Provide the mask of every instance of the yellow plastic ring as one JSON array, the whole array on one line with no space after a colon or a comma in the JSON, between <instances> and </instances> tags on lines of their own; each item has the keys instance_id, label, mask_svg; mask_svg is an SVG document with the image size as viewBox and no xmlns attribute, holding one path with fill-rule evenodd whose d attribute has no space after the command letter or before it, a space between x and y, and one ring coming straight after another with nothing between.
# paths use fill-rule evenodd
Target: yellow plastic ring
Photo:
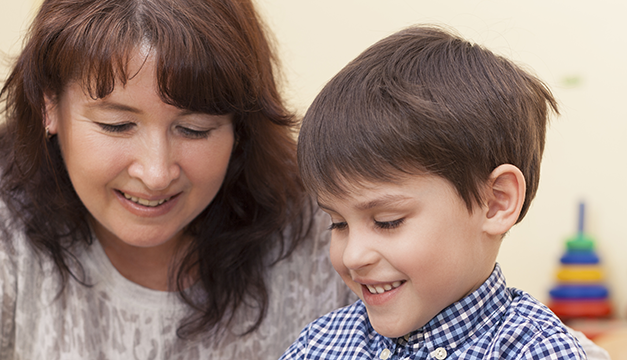
<instances>
[{"instance_id":1,"label":"yellow plastic ring","mask_svg":"<svg viewBox=\"0 0 627 360\"><path fill-rule=\"evenodd\" d=\"M603 273L599 266L564 266L558 271L557 276L558 280L565 282L595 282L599 281L603 279Z\"/></svg>"}]
</instances>

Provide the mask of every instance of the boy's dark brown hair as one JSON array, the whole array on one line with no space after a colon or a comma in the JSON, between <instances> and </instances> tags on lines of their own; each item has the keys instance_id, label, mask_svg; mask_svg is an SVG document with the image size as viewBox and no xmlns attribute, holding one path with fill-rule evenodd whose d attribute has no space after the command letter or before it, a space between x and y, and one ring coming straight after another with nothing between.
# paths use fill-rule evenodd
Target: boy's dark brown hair
<instances>
[{"instance_id":1,"label":"boy's dark brown hair","mask_svg":"<svg viewBox=\"0 0 627 360\"><path fill-rule=\"evenodd\" d=\"M522 171L527 184L526 197L518 222L523 218L537 190L547 122L550 110L557 112L557 105L549 89L538 79L506 59L437 27L416 26L403 30L374 44L345 67L325 86L305 115L298 142L298 158L303 179L310 192L341 196L351 182L393 182L408 174L432 174L450 180L471 212L474 205L482 204L483 187L492 171L501 164L513 164Z\"/></svg>"}]
</instances>

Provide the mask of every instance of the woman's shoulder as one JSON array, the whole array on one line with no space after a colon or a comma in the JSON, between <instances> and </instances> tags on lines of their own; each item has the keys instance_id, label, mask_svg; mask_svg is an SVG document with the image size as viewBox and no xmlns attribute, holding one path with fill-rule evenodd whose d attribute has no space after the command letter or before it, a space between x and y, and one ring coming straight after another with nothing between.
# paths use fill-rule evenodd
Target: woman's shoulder
<instances>
[{"instance_id":1,"label":"woman's shoulder","mask_svg":"<svg viewBox=\"0 0 627 360\"><path fill-rule=\"evenodd\" d=\"M14 270L18 267L19 263L32 256L33 252L27 242L23 226L20 221L14 217L4 202L0 200L0 257L3 271ZM2 281L7 281L3 277Z\"/></svg>"},{"instance_id":2,"label":"woman's shoulder","mask_svg":"<svg viewBox=\"0 0 627 360\"><path fill-rule=\"evenodd\" d=\"M350 291L333 268L329 258L330 233L329 228L330 218L315 206L307 216L311 226L307 235L289 256L270 267L267 277L267 281L269 293L269 306L267 314L260 328L250 338L236 339L232 345L223 344L227 349L231 345L238 347L249 340L269 339L261 344L268 358L277 358L292 342L306 325L320 316L340 307L347 305L350 300Z\"/></svg>"},{"instance_id":3,"label":"woman's shoulder","mask_svg":"<svg viewBox=\"0 0 627 360\"><path fill-rule=\"evenodd\" d=\"M26 242L24 232L11 215L4 203L0 201L0 297L2 301L0 309L0 354L14 354L14 342L17 323L16 319L20 300L20 293L24 292L24 288L35 288L29 280L29 274L40 270L34 258L34 253Z\"/></svg>"},{"instance_id":4,"label":"woman's shoulder","mask_svg":"<svg viewBox=\"0 0 627 360\"><path fill-rule=\"evenodd\" d=\"M322 292L329 288L331 284L341 284L343 290L345 285L333 268L329 256L329 250L331 239L331 232L329 228L331 223L329 216L319 209L317 205L313 205L302 214L307 218L302 222L308 226L308 231L303 237L298 245L288 257L274 265L270 270L271 274L270 282L274 282L277 277L283 277L292 281L297 281L304 282L300 285L307 287L316 293Z\"/></svg>"},{"instance_id":5,"label":"woman's shoulder","mask_svg":"<svg viewBox=\"0 0 627 360\"><path fill-rule=\"evenodd\" d=\"M324 257L328 257L328 252L325 252L328 248L330 244L331 233L329 228L331 223L329 216L324 212L314 203L303 212L302 216L305 217L304 223L309 225L309 230L304 237L300 251L306 254L324 255ZM325 254L320 254L322 250Z\"/></svg>"}]
</instances>

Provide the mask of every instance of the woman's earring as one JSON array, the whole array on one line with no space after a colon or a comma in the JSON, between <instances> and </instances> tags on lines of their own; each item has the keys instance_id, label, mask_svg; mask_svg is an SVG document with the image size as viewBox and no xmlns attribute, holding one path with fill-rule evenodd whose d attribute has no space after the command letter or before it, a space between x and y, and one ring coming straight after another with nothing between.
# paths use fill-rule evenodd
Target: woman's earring
<instances>
[{"instance_id":1,"label":"woman's earring","mask_svg":"<svg viewBox=\"0 0 627 360\"><path fill-rule=\"evenodd\" d=\"M46 126L45 129L45 135L46 139L50 139L52 136L51 132L50 134L49 126Z\"/></svg>"}]
</instances>

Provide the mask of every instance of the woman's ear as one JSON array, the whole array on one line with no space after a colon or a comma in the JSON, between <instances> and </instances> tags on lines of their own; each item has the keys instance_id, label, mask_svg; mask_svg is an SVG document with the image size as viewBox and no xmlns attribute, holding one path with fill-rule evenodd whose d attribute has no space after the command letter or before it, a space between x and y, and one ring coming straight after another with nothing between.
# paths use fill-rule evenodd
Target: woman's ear
<instances>
[{"instance_id":1,"label":"woman's ear","mask_svg":"<svg viewBox=\"0 0 627 360\"><path fill-rule=\"evenodd\" d=\"M524 176L520 170L516 166L509 164L502 164L492 171L489 177L485 201L487 206L486 218L484 224L484 231L492 235L504 235L517 221L525 199L526 187Z\"/></svg>"},{"instance_id":2,"label":"woman's ear","mask_svg":"<svg viewBox=\"0 0 627 360\"><path fill-rule=\"evenodd\" d=\"M57 134L58 128L58 117L59 117L57 104L53 97L48 95L44 95L45 108L44 119L44 126L49 136Z\"/></svg>"}]
</instances>

